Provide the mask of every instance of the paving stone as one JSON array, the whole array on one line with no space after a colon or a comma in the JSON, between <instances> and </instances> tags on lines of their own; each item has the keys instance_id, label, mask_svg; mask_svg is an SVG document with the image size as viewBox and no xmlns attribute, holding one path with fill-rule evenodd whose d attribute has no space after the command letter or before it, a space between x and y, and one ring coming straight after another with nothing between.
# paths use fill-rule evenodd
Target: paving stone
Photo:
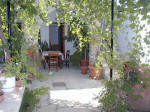
<instances>
[{"instance_id":1,"label":"paving stone","mask_svg":"<svg viewBox=\"0 0 150 112\"><path fill-rule=\"evenodd\" d=\"M68 108L61 108L57 109L57 112L99 112L96 110L92 110L85 108L72 108L68 107L70 108L66 107Z\"/></svg>"},{"instance_id":2,"label":"paving stone","mask_svg":"<svg viewBox=\"0 0 150 112\"><path fill-rule=\"evenodd\" d=\"M48 94L40 97L40 102L39 102L41 106L41 107L49 105L49 98Z\"/></svg>"},{"instance_id":3,"label":"paving stone","mask_svg":"<svg viewBox=\"0 0 150 112\"><path fill-rule=\"evenodd\" d=\"M56 109L57 109L57 105L49 105L45 106L41 107L43 108L37 109L37 111L35 112L57 112Z\"/></svg>"},{"instance_id":4,"label":"paving stone","mask_svg":"<svg viewBox=\"0 0 150 112\"><path fill-rule=\"evenodd\" d=\"M53 85L53 87L65 87L67 85L63 82L55 82L51 85Z\"/></svg>"}]
</instances>

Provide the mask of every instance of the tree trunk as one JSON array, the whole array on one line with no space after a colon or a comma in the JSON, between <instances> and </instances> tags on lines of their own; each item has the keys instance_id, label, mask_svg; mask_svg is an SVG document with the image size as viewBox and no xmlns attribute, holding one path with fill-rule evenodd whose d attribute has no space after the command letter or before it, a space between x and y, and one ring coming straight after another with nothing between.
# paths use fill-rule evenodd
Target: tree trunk
<instances>
[{"instance_id":1,"label":"tree trunk","mask_svg":"<svg viewBox=\"0 0 150 112\"><path fill-rule=\"evenodd\" d=\"M7 39L5 39L2 27L2 23L1 16L0 17L0 39L1 39L3 44L5 45L4 48L5 60L9 57L10 57L10 55L8 51L9 50L9 46L5 44L9 43L8 42Z\"/></svg>"}]
</instances>

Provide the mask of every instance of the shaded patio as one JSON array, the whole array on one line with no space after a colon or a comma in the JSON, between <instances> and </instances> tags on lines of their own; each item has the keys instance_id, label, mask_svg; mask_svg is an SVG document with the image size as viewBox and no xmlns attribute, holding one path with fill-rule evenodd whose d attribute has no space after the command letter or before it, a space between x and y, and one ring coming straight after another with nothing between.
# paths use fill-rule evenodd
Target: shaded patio
<instances>
[{"instance_id":1,"label":"shaded patio","mask_svg":"<svg viewBox=\"0 0 150 112\"><path fill-rule=\"evenodd\" d=\"M29 88L33 89L43 87L49 87L50 89L49 93L46 95L41 97L40 100L40 101L35 110L35 112L64 112L62 111L69 112L97 112L99 111L98 106L99 106L98 101L96 98L104 86L104 81L103 79L99 80L94 80L90 78L88 74L86 75L82 75L79 68L75 67L71 67L69 68L63 67L63 69L59 69L59 71L55 73L55 69L51 69L54 73L54 75L49 77L49 79L45 81L41 82L37 80L34 80L32 84ZM46 69L47 70L42 69L41 71L46 75L48 75L48 70Z\"/></svg>"}]
</instances>

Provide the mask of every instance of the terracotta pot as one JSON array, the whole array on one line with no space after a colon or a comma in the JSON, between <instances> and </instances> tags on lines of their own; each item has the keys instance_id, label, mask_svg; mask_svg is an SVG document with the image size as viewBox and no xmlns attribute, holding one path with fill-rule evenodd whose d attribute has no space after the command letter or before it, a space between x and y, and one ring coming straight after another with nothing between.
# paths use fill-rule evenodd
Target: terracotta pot
<instances>
[{"instance_id":1,"label":"terracotta pot","mask_svg":"<svg viewBox=\"0 0 150 112\"><path fill-rule=\"evenodd\" d=\"M31 77L28 78L28 80L32 81L33 79L32 75Z\"/></svg>"},{"instance_id":2,"label":"terracotta pot","mask_svg":"<svg viewBox=\"0 0 150 112\"><path fill-rule=\"evenodd\" d=\"M87 74L88 68L87 66L81 66L80 69L82 74Z\"/></svg>"},{"instance_id":3,"label":"terracotta pot","mask_svg":"<svg viewBox=\"0 0 150 112\"><path fill-rule=\"evenodd\" d=\"M142 87L142 84L135 84L133 87L134 91L133 94L135 95L139 95L142 97L140 98L137 100L136 100L130 96L129 97L128 102L133 110L144 111L145 111L149 112L150 110L150 81L145 81L144 79L149 77L150 79L150 70L149 70L145 68L141 68L140 66L138 76L139 81L140 80L144 82L142 83L145 83L149 86L145 88Z\"/></svg>"},{"instance_id":4,"label":"terracotta pot","mask_svg":"<svg viewBox=\"0 0 150 112\"><path fill-rule=\"evenodd\" d=\"M0 90L0 103L4 100L4 96L2 95L4 95L3 91Z\"/></svg>"},{"instance_id":5,"label":"terracotta pot","mask_svg":"<svg viewBox=\"0 0 150 112\"><path fill-rule=\"evenodd\" d=\"M82 61L81 59L80 66L87 66L88 68L89 62L87 59L83 59Z\"/></svg>"},{"instance_id":6,"label":"terracotta pot","mask_svg":"<svg viewBox=\"0 0 150 112\"><path fill-rule=\"evenodd\" d=\"M3 94L1 97L0 95L0 104L4 99Z\"/></svg>"},{"instance_id":7,"label":"terracotta pot","mask_svg":"<svg viewBox=\"0 0 150 112\"><path fill-rule=\"evenodd\" d=\"M22 80L18 80L17 82L16 80L16 87L21 87L22 85Z\"/></svg>"},{"instance_id":8,"label":"terracotta pot","mask_svg":"<svg viewBox=\"0 0 150 112\"><path fill-rule=\"evenodd\" d=\"M99 80L100 79L103 68L98 68L93 66L89 66L90 73L90 77L93 79Z\"/></svg>"}]
</instances>

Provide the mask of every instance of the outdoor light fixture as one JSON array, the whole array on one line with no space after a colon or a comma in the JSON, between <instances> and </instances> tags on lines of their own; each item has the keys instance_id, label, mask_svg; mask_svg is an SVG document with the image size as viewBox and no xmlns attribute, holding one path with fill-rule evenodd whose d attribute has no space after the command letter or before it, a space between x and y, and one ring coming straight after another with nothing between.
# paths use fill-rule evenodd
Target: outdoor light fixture
<instances>
[{"instance_id":1,"label":"outdoor light fixture","mask_svg":"<svg viewBox=\"0 0 150 112\"><path fill-rule=\"evenodd\" d=\"M114 0L112 0L111 3L111 10L112 8L111 12L112 10L111 17L111 57L113 61L113 37L114 29L113 25L114 15ZM110 79L112 79L113 73L113 68L110 68Z\"/></svg>"},{"instance_id":2,"label":"outdoor light fixture","mask_svg":"<svg viewBox=\"0 0 150 112\"><path fill-rule=\"evenodd\" d=\"M11 30L10 17L10 1L8 0L7 3L7 13L8 25L8 35L10 41L11 35Z\"/></svg>"}]
</instances>

